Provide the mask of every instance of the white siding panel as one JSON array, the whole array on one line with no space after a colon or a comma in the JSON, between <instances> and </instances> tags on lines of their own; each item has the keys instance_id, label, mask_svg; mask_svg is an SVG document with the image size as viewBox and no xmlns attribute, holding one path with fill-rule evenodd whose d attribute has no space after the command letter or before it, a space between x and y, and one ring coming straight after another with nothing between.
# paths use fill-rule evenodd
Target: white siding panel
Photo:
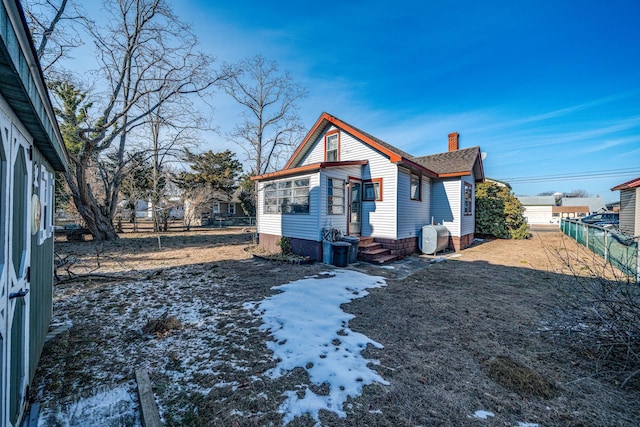
<instances>
[{"instance_id":1,"label":"white siding panel","mask_svg":"<svg viewBox=\"0 0 640 427\"><path fill-rule=\"evenodd\" d=\"M345 132L341 132L341 160L368 160L368 164L363 167L361 179L382 178L382 201L362 201L362 228L361 235L393 239L397 239L397 207L396 202L397 166L389 161L387 157Z\"/></svg>"},{"instance_id":2,"label":"white siding panel","mask_svg":"<svg viewBox=\"0 0 640 427\"><path fill-rule=\"evenodd\" d=\"M635 221L634 219L635 226L633 236L640 236L640 187L635 188L635 203L636 201L635 210Z\"/></svg>"},{"instance_id":3,"label":"white siding panel","mask_svg":"<svg viewBox=\"0 0 640 427\"><path fill-rule=\"evenodd\" d=\"M397 209L398 213L398 239L419 236L422 226L427 225L431 223L430 210L430 192L431 185L429 177L423 176L421 190L422 190L421 201L411 200L410 195L410 172L404 169L400 169L398 173Z\"/></svg>"},{"instance_id":4,"label":"white siding panel","mask_svg":"<svg viewBox=\"0 0 640 427\"><path fill-rule=\"evenodd\" d=\"M431 190L431 215L433 216L435 223L445 225L450 232L452 236L461 236L460 232L461 202L462 195L461 188L461 181L458 179L453 179L449 180L433 180Z\"/></svg>"},{"instance_id":5,"label":"white siding panel","mask_svg":"<svg viewBox=\"0 0 640 427\"><path fill-rule=\"evenodd\" d=\"M637 208L638 198L637 189L624 189L620 191L620 225L619 223L620 231L626 235L633 236L639 234L636 230L638 226L638 217L640 212Z\"/></svg>"},{"instance_id":6,"label":"white siding panel","mask_svg":"<svg viewBox=\"0 0 640 427\"><path fill-rule=\"evenodd\" d=\"M526 219L528 224L532 225L539 224L545 224L547 225L553 222L554 219L552 215L552 206L524 206L525 209L523 215Z\"/></svg>"},{"instance_id":7,"label":"white siding panel","mask_svg":"<svg viewBox=\"0 0 640 427\"><path fill-rule=\"evenodd\" d=\"M347 181L350 176L358 178L361 174L361 166L350 166L348 167L333 168L322 171L320 175L321 179L320 194L320 199L319 203L320 207L320 223L318 240L322 239L321 232L321 228L334 228L342 231L345 236L347 232L348 210L348 192L345 188L345 211L344 215L328 215L328 198L327 194L328 184L328 179L330 178Z\"/></svg>"},{"instance_id":8,"label":"white siding panel","mask_svg":"<svg viewBox=\"0 0 640 427\"><path fill-rule=\"evenodd\" d=\"M301 176L295 178L310 178L310 213L293 215L289 214L263 214L264 197L264 193L263 189L266 182L274 182L272 181L263 181L259 183L258 196L258 220L257 229L258 233L262 233L318 241L319 232L318 228L320 209L319 197L320 191L320 173Z\"/></svg>"},{"instance_id":9,"label":"white siding panel","mask_svg":"<svg viewBox=\"0 0 640 427\"><path fill-rule=\"evenodd\" d=\"M325 160L325 155L324 151L325 147L324 142L324 138L327 132L337 129L335 126L331 126L323 132L316 140L312 142L312 148L303 159L299 163L300 166L317 163L324 162ZM341 137L345 133L341 132Z\"/></svg>"},{"instance_id":10,"label":"white siding panel","mask_svg":"<svg viewBox=\"0 0 640 427\"><path fill-rule=\"evenodd\" d=\"M368 160L368 164L353 170L353 176L363 179L382 178L382 201L367 201L362 203L362 236L371 236L385 238L397 238L397 207L396 200L397 166L389 161L387 157L346 132L340 130L339 161ZM324 161L324 134L337 128L335 126L331 126L313 142L313 147L301 161L300 165L312 164ZM323 203L326 203L326 187L322 196ZM321 218L319 229L323 228L325 218ZM276 225L269 223L270 228ZM326 206L322 212L326 212Z\"/></svg>"}]
</instances>

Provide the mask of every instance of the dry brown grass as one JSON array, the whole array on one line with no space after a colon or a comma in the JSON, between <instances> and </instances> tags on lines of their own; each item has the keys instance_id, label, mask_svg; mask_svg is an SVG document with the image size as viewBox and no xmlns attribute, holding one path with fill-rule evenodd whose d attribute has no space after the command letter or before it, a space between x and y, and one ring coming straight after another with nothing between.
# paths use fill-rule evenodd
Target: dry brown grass
<instances>
[{"instance_id":1,"label":"dry brown grass","mask_svg":"<svg viewBox=\"0 0 640 427\"><path fill-rule=\"evenodd\" d=\"M362 395L349 401L345 420L326 413L320 415L325 426L515 426L519 422L538 423L542 426L635 426L640 418L640 393L637 388L620 386L593 375L594 357L566 346L550 326L561 311L562 289L574 279L569 268L543 248L575 254L576 269L582 261L580 248L557 232L536 232L530 241L487 241L440 263L432 263L429 257L410 257L393 265L392 269L363 264L349 267L386 278L387 287L370 290L370 295L342 307L356 316L348 326L384 345L383 349L368 348L363 355L381 362L373 367L391 384L366 386ZM163 249L157 251L153 236L127 239L102 247L103 268L113 272L145 272L164 269L145 289L146 306L122 308L116 295L124 289L119 283L69 283L56 289L55 311L58 321L72 320L75 326L47 346L34 385L34 394L46 406L105 383L130 380L136 364L147 365L167 425L280 425L283 415L277 412L284 391L310 383L305 369L298 369L274 381L262 374L275 366L265 345L270 336L259 329L260 322L242 305L272 295L271 287L330 269L322 265L283 265L252 259L244 249L250 242L250 232L214 232L163 237ZM137 319L156 318L172 306L215 314L215 340L202 341L204 330L185 324L167 336L175 347L163 353L149 353L141 339L127 328L114 328L110 325L145 324ZM77 252L82 265L92 269L92 242L75 245L63 244L58 249L66 253ZM176 383L175 373L185 372L194 366L211 366L189 377L189 383ZM484 421L471 417L476 410L490 410L496 415ZM181 348L200 350L203 345L209 346L208 352L197 352L197 357L185 358ZM291 426L314 425L310 416L292 421ZM89 367L101 364L102 377ZM114 358L115 354L127 354L127 359Z\"/></svg>"}]
</instances>

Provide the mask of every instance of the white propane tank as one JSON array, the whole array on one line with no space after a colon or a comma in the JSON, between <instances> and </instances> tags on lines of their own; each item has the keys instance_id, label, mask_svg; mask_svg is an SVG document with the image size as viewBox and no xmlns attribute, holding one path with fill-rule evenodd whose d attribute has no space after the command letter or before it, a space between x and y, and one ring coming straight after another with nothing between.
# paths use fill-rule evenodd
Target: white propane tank
<instances>
[{"instance_id":1,"label":"white propane tank","mask_svg":"<svg viewBox=\"0 0 640 427\"><path fill-rule=\"evenodd\" d=\"M434 254L447 248L449 244L449 230L443 225L427 225L422 227L421 235L419 241L419 247L422 253L429 254Z\"/></svg>"}]
</instances>

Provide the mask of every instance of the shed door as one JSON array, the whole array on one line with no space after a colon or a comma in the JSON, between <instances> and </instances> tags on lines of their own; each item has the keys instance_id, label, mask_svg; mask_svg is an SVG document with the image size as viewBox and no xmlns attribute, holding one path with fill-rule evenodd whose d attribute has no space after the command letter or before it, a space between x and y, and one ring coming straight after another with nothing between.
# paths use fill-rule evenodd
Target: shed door
<instances>
[{"instance_id":1,"label":"shed door","mask_svg":"<svg viewBox=\"0 0 640 427\"><path fill-rule=\"evenodd\" d=\"M32 162L30 158L30 145L21 133L11 125L7 117L0 111L0 129L2 144L0 174L0 199L1 231L3 243L0 264L0 339L2 350L2 357L0 369L0 425L12 426L17 424L25 408L29 371L28 367L29 343L28 335L29 325L29 275L31 240L31 214Z\"/></svg>"}]
</instances>

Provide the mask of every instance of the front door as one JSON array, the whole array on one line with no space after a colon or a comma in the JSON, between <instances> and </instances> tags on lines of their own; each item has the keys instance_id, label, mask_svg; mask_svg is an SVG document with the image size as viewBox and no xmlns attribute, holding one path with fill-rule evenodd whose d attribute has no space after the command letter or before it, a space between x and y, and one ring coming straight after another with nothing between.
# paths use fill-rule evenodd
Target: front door
<instances>
[{"instance_id":1,"label":"front door","mask_svg":"<svg viewBox=\"0 0 640 427\"><path fill-rule=\"evenodd\" d=\"M0 154L0 206L2 246L0 257L0 345L2 352L0 363L0 425L15 426L23 413L27 399L29 339L29 273L31 242L31 220L32 162L30 158L30 145L21 133L12 125L7 117L0 111L0 128L2 147Z\"/></svg>"},{"instance_id":2,"label":"front door","mask_svg":"<svg viewBox=\"0 0 640 427\"><path fill-rule=\"evenodd\" d=\"M349 229L348 234L351 235L360 236L361 230L362 207L361 196L361 190L362 184L358 181L350 181L349 190Z\"/></svg>"}]
</instances>

